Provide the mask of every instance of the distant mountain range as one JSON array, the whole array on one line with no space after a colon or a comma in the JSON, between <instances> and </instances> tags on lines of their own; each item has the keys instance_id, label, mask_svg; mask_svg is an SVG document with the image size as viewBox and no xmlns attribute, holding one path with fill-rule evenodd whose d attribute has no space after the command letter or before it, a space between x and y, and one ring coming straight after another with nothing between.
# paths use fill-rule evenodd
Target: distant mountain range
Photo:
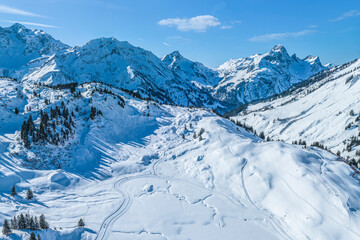
<instances>
[{"instance_id":1,"label":"distant mountain range","mask_svg":"<svg viewBox=\"0 0 360 240\"><path fill-rule=\"evenodd\" d=\"M290 57L283 46L277 45L267 53L228 61L216 69L207 68L203 64L186 59L177 51L169 54L160 59L151 52L124 42L119 41L114 38L101 38L90 41L82 47L71 47L56 40L48 34L39 30L31 30L19 24L6 28L0 28L0 54L4 57L0 61L0 73L4 76L16 78L24 82L54 85L72 83L101 82L137 92L145 98L151 98L160 102L188 106L207 107L212 108L220 113L224 113L242 104L265 98L285 91L295 84L304 81L309 77L332 66L323 66L318 57L310 56L300 59L294 55Z\"/></svg>"}]
</instances>

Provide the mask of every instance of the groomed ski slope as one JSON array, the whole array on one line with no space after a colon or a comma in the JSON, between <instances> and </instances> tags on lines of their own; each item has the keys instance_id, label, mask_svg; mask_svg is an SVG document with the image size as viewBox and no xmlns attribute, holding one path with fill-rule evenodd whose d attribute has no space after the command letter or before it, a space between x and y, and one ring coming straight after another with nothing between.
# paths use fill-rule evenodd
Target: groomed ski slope
<instances>
[{"instance_id":1,"label":"groomed ski slope","mask_svg":"<svg viewBox=\"0 0 360 240\"><path fill-rule=\"evenodd\" d=\"M39 232L43 239L208 239L360 239L359 221L360 197L359 183L352 176L352 169L329 153L314 148L306 149L281 142L265 142L213 113L203 110L160 105L135 99L119 90L111 89L125 98L125 107L120 109L115 101L105 94L92 94L92 104L103 111L103 115L90 122L82 118L76 118L77 131L74 137L66 146L57 148L62 152L61 156L48 145L40 146L30 149L29 153L43 157L48 166L40 166L42 170L33 170L22 167L22 150L16 140L16 121L2 120L1 137L0 184L0 221L19 213L44 214L53 229ZM83 109L89 108L88 101L93 86L89 84L78 88L84 99L71 99L66 90L62 92L63 97L71 100L68 104L69 109L82 104ZM51 99L51 105L60 103L55 97L58 90L42 89L41 96ZM53 155L66 162L62 170L56 170L50 164ZM0 235L0 239L28 239L28 233L16 231L9 237ZM51 107L42 104L42 100L31 99L32 109ZM35 194L35 200L25 201L25 194L28 187L32 188ZM20 195L14 198L9 196L10 188L15 183ZM79 217L84 219L86 225L84 229L75 229ZM193 137L194 131L198 135L202 127L204 131L201 141ZM29 102L8 102L23 108ZM12 116L5 108L1 108L2 113ZM79 157L65 161L74 156Z\"/></svg>"}]
</instances>

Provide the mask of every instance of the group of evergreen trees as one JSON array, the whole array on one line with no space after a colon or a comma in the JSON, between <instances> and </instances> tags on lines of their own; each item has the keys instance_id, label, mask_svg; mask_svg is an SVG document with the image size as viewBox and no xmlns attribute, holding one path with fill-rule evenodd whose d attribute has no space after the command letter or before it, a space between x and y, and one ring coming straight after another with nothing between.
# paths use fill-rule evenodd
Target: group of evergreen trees
<instances>
[{"instance_id":1,"label":"group of evergreen trees","mask_svg":"<svg viewBox=\"0 0 360 240\"><path fill-rule=\"evenodd\" d=\"M33 191L29 188L26 194L26 199L28 200L32 200L34 196L33 193ZM13 185L11 191L11 196L15 196L17 195L17 191L16 190L15 185Z\"/></svg>"},{"instance_id":2,"label":"group of evergreen trees","mask_svg":"<svg viewBox=\"0 0 360 240\"><path fill-rule=\"evenodd\" d=\"M41 230L48 229L49 225L46 220L44 215L43 214L38 218L37 216L33 216L27 213L25 215L21 213L21 214L12 218L9 225L9 221L5 219L3 226L3 230L2 231L4 235L8 235L12 233L12 230L26 230L24 229L33 230Z\"/></svg>"},{"instance_id":3,"label":"group of evergreen trees","mask_svg":"<svg viewBox=\"0 0 360 240\"><path fill-rule=\"evenodd\" d=\"M47 112L40 111L40 122L39 126L35 126L31 113L27 120L22 123L20 136L26 148L31 148L31 143L42 142L48 142L52 144L57 145L64 142L69 139L69 135L73 132L73 127L75 127L75 124L73 120L75 116L73 112L70 114L64 103L62 101L61 107L50 108L50 116ZM57 131L56 126L60 126L60 133Z\"/></svg>"},{"instance_id":4,"label":"group of evergreen trees","mask_svg":"<svg viewBox=\"0 0 360 240\"><path fill-rule=\"evenodd\" d=\"M271 139L268 135L266 138L264 132L260 132L258 135L257 133L252 126L250 126L245 123L241 123L240 121L231 119L231 120L234 124L243 128L247 131L250 132L264 140L266 139L266 141L271 141Z\"/></svg>"},{"instance_id":5,"label":"group of evergreen trees","mask_svg":"<svg viewBox=\"0 0 360 240\"><path fill-rule=\"evenodd\" d=\"M7 219L4 220L4 222L2 232L5 235L10 235L12 232L12 230L44 230L49 228L49 225L46 220L44 215L42 214L39 218L32 216L29 214L21 214L17 216L14 216L11 220L10 225ZM40 235L35 236L34 232L31 232L29 240L40 240ZM78 227L83 227L86 225L85 224L82 218L78 221Z\"/></svg>"},{"instance_id":6,"label":"group of evergreen trees","mask_svg":"<svg viewBox=\"0 0 360 240\"><path fill-rule=\"evenodd\" d=\"M37 238L34 232L31 232L29 240L41 240L40 235L37 235Z\"/></svg>"},{"instance_id":7,"label":"group of evergreen trees","mask_svg":"<svg viewBox=\"0 0 360 240\"><path fill-rule=\"evenodd\" d=\"M101 110L97 110L95 107L91 107L90 115L90 119L94 120L96 116L101 116L103 115Z\"/></svg>"}]
</instances>

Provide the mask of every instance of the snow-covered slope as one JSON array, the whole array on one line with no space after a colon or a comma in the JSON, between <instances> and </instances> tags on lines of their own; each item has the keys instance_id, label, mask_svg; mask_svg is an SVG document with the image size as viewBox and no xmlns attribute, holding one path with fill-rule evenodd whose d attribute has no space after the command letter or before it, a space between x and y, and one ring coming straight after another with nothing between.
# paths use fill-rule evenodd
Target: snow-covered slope
<instances>
[{"instance_id":1,"label":"snow-covered slope","mask_svg":"<svg viewBox=\"0 0 360 240\"><path fill-rule=\"evenodd\" d=\"M336 67L310 78L304 85L285 93L274 99L250 105L242 109L234 119L246 124L254 127L258 132L264 131L265 135L275 139L280 139L291 142L301 139L309 144L311 144L317 141L334 152L340 151L342 156L347 156L354 157L359 149L357 140L359 133L359 121L360 97L359 93L360 85L360 59L355 60L355 61Z\"/></svg>"},{"instance_id":2,"label":"snow-covered slope","mask_svg":"<svg viewBox=\"0 0 360 240\"><path fill-rule=\"evenodd\" d=\"M55 39L48 34L40 30L31 30L27 28L20 24L15 24L10 27L2 28L0 26L0 68L3 74L1 75L8 74L13 70L17 70L22 67L28 63L32 60L38 58L42 56L48 56L58 52L67 48L68 46Z\"/></svg>"},{"instance_id":3,"label":"snow-covered slope","mask_svg":"<svg viewBox=\"0 0 360 240\"><path fill-rule=\"evenodd\" d=\"M307 149L281 142L265 142L225 119L205 110L177 107L139 100L117 88L97 83L81 84L72 90L33 85L8 79L0 79L0 94L0 222L20 213L45 214L52 230L37 231L43 239L235 239L295 239L360 239L359 222L360 187L349 166L330 153L314 148ZM30 147L26 150L20 131L24 120L28 121L31 113L35 128L35 134L29 134ZM27 231L15 231L9 238L0 235L0 239L28 239ZM30 186L34 192L35 200L26 200L25 194ZM14 197L9 195L12 184L16 186L19 195ZM74 227L80 217L85 221L85 228ZM41 137L41 127L48 137ZM19 108L19 114L14 113L14 107ZM55 138L60 132L60 139Z\"/></svg>"},{"instance_id":4,"label":"snow-covered slope","mask_svg":"<svg viewBox=\"0 0 360 240\"><path fill-rule=\"evenodd\" d=\"M303 59L299 59L296 55L289 56L285 48L281 45L277 45L266 54L257 54L246 58L242 58L228 61L218 68L222 81L217 85L213 96L226 102L237 103L237 106L274 95L285 91L295 84L305 80L309 77L327 68L320 63L319 57L309 56Z\"/></svg>"}]
</instances>

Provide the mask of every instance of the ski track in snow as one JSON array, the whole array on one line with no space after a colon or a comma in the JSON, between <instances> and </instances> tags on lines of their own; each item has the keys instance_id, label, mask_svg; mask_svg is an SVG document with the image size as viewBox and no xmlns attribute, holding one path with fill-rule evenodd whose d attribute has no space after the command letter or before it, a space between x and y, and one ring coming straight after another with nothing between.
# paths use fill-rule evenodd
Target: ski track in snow
<instances>
[{"instance_id":1,"label":"ski track in snow","mask_svg":"<svg viewBox=\"0 0 360 240\"><path fill-rule=\"evenodd\" d=\"M162 175L156 170L162 161L161 157L153 163L151 167L151 172L144 174L124 177L118 180L114 184L114 189L122 195L123 195L124 199L116 210L105 218L99 230L95 240L99 240L108 239L111 233L112 232L119 232L117 231L112 231L113 224L126 213L131 206L132 200L132 196L123 187L124 184L138 179L155 178L167 181L180 182L197 187L209 192L210 196L218 196L224 201L231 204L233 206L239 208L244 208L247 206L227 195L186 180ZM244 163L241 169L241 173L243 188L249 202L259 210L264 213L266 217L275 231L286 239L294 239L284 229L280 221L269 211L258 206L258 204L253 201L249 194L245 184L244 174L243 171L248 161L244 158ZM226 145L219 135L219 140L225 144L230 154L236 157L232 152L227 144ZM187 114L185 122L191 121L191 115ZM160 235L167 239L167 237L161 233L147 233L151 234ZM137 145L134 147L140 147L135 143L129 143L130 146ZM119 231L122 233L136 233L134 232L129 232ZM165 149L171 149L171 146L166 146ZM129 154L137 154L128 150ZM135 234L140 234L143 232L138 232Z\"/></svg>"}]
</instances>

